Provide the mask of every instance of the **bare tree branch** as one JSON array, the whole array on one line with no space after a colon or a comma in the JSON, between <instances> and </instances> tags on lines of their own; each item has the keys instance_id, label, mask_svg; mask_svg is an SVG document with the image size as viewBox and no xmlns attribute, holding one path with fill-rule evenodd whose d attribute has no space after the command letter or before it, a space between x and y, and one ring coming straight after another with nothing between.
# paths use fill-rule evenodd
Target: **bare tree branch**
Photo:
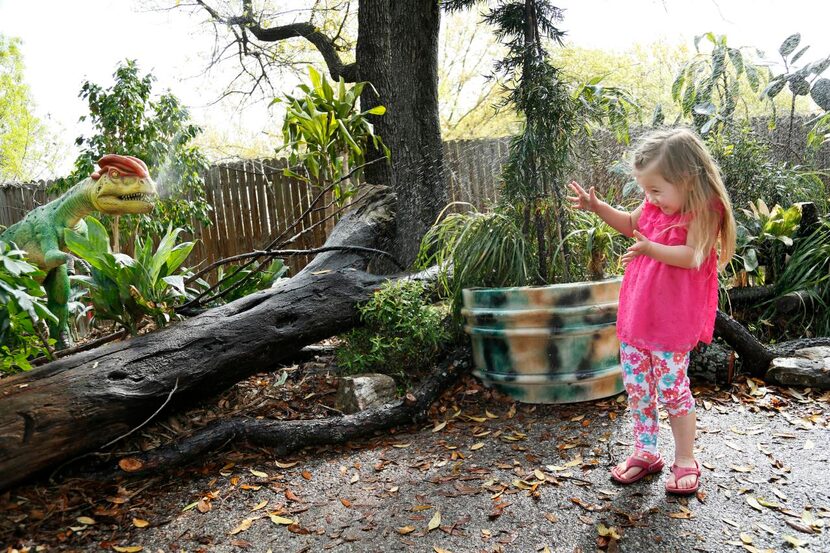
<instances>
[{"instance_id":1,"label":"bare tree branch","mask_svg":"<svg viewBox=\"0 0 830 553\"><path fill-rule=\"evenodd\" d=\"M264 71L264 67L260 52L252 52L248 49L254 44L249 41L248 32L258 40L264 42L276 42L293 38L304 38L313 45L323 56L332 78L337 80L342 76L346 82L356 82L357 68L355 63L344 64L339 55L335 46L334 40L320 31L310 22L301 22L266 28L262 27L260 23L253 18L252 0L242 0L243 11L241 15L226 17L221 14L202 0L197 0L198 4L207 11L214 20L229 27L235 35L240 48L240 56L252 56L257 58Z\"/></svg>"}]
</instances>

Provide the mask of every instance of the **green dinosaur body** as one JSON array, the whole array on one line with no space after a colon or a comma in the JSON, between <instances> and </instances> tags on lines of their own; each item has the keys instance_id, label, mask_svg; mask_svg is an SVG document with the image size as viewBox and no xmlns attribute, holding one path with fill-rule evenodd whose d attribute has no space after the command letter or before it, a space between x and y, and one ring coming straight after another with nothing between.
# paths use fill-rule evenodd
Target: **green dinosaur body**
<instances>
[{"instance_id":1,"label":"green dinosaur body","mask_svg":"<svg viewBox=\"0 0 830 553\"><path fill-rule=\"evenodd\" d=\"M152 210L157 194L155 184L149 175L143 162L130 156L108 155L99 160L100 170L74 186L60 197L31 211L21 220L0 233L0 240L14 243L19 248L26 251L29 261L43 270L46 274L43 283L48 299L48 309L57 316L58 322L50 326L50 335L56 339L60 348L69 345L68 322L68 303L70 287L66 263L70 258L64 240L64 230L70 229L85 235L87 226L82 217L94 212L115 215L135 213L146 213Z\"/></svg>"}]
</instances>

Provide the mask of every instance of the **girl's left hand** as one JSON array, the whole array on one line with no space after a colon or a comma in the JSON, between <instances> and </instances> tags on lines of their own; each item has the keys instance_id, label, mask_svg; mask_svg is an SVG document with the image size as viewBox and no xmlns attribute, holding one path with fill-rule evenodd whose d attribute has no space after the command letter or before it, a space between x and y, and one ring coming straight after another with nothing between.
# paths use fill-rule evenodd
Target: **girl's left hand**
<instances>
[{"instance_id":1,"label":"girl's left hand","mask_svg":"<svg viewBox=\"0 0 830 553\"><path fill-rule=\"evenodd\" d=\"M636 241L633 245L629 247L621 259L623 266L625 267L639 255L648 255L648 251L650 250L651 242L643 235L638 231L634 229L633 234Z\"/></svg>"}]
</instances>

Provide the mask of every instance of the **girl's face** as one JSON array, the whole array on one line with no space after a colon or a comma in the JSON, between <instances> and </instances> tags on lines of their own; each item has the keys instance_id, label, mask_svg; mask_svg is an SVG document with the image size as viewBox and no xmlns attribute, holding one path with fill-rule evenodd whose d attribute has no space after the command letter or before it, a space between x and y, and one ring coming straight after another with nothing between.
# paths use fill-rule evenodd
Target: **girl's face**
<instances>
[{"instance_id":1,"label":"girl's face","mask_svg":"<svg viewBox=\"0 0 830 553\"><path fill-rule=\"evenodd\" d=\"M649 202L661 209L665 214L670 215L676 214L683 208L684 200L677 186L667 181L654 169L646 168L645 170L635 173L635 177L638 183L643 190Z\"/></svg>"}]
</instances>

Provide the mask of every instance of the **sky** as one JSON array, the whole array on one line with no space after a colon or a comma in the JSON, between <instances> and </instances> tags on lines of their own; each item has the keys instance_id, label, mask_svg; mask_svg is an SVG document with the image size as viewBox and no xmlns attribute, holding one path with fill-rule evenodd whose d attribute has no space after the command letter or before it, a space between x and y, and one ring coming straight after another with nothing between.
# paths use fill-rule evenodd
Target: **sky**
<instances>
[{"instance_id":1,"label":"sky","mask_svg":"<svg viewBox=\"0 0 830 553\"><path fill-rule=\"evenodd\" d=\"M158 78L153 91L172 90L188 107L196 123L223 133L229 141L245 142L278 125L263 102L239 110L234 102L215 103L231 76L231 66L206 74L206 62L214 45L212 29L205 25L206 17L181 9L147 10L146 3L133 0L0 0L0 34L22 38L26 80L36 105L36 113L69 144L87 129L77 120L86 113L86 104L77 95L86 79L108 88L118 62L127 58L137 58L142 74L150 71ZM623 51L635 43L648 43L661 39L669 43L690 42L695 35L705 32L725 33L731 45L759 47L774 56L780 43L792 33L801 32L803 45L812 45L802 60L811 60L830 55L830 34L825 30L830 17L830 1L824 0L561 0L553 3L566 11L562 26L567 32L567 43L582 47ZM306 4L305 0L283 0L283 6ZM177 0L158 0L158 5L173 7Z\"/></svg>"}]
</instances>

